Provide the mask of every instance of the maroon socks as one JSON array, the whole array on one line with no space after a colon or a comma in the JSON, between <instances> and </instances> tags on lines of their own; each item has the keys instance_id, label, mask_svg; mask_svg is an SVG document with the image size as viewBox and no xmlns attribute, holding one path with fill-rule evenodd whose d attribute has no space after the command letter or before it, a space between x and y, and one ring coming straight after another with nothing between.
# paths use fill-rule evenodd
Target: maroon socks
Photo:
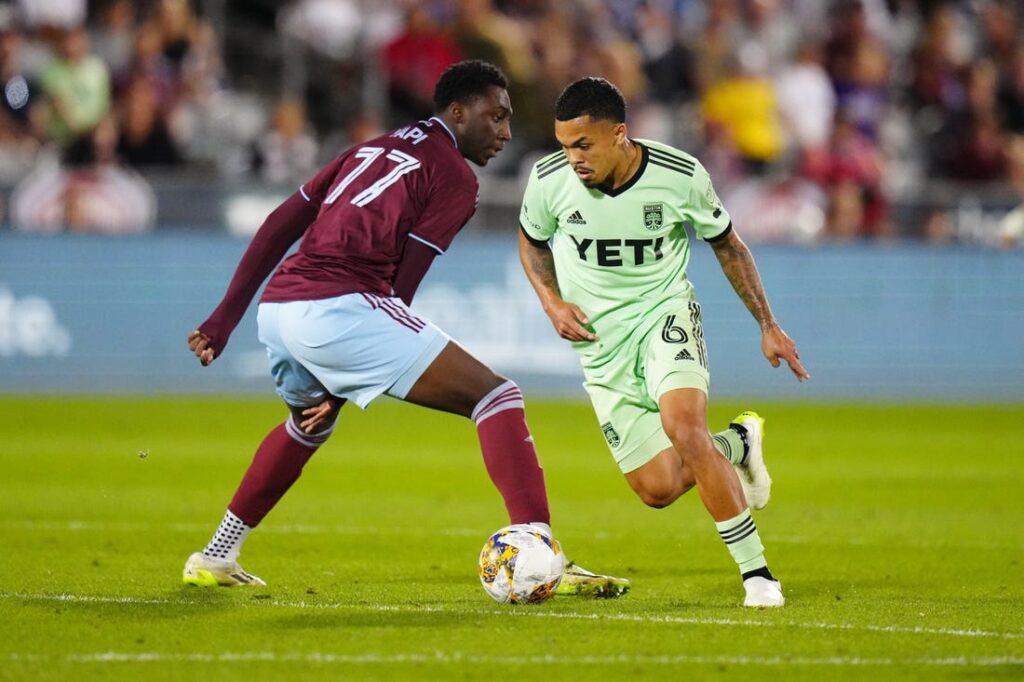
<instances>
[{"instance_id":1,"label":"maroon socks","mask_svg":"<svg viewBox=\"0 0 1024 682\"><path fill-rule=\"evenodd\" d=\"M492 391L477 404L471 417L476 424L485 464L492 481L503 497L512 524L535 522L549 524L550 516L544 479L532 438L526 423L522 393L515 383L507 381Z\"/></svg>"}]
</instances>

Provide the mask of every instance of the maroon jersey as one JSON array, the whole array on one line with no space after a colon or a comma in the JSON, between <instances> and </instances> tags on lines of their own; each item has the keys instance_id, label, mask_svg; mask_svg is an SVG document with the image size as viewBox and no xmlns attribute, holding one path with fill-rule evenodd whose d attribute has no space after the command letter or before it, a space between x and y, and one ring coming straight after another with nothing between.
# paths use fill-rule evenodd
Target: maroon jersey
<instances>
[{"instance_id":1,"label":"maroon jersey","mask_svg":"<svg viewBox=\"0 0 1024 682\"><path fill-rule=\"evenodd\" d=\"M417 240L442 254L476 210L478 181L457 148L454 137L437 117L387 134L347 150L299 190L304 198L319 208L316 218L306 231L298 251L283 262L268 282L260 301L269 302L322 299L359 291L391 296L395 273L408 239Z\"/></svg>"}]
</instances>

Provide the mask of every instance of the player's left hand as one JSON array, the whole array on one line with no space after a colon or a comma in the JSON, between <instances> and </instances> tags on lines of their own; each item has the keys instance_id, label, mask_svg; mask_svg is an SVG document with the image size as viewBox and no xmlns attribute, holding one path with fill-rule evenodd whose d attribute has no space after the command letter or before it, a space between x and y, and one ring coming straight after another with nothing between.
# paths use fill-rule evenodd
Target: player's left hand
<instances>
[{"instance_id":1,"label":"player's left hand","mask_svg":"<svg viewBox=\"0 0 1024 682\"><path fill-rule=\"evenodd\" d=\"M773 367L780 367L780 360L785 360L795 377L801 382L810 379L810 375L800 362L800 356L796 348L795 343L777 324L773 324L764 330L762 340L762 352Z\"/></svg>"}]
</instances>

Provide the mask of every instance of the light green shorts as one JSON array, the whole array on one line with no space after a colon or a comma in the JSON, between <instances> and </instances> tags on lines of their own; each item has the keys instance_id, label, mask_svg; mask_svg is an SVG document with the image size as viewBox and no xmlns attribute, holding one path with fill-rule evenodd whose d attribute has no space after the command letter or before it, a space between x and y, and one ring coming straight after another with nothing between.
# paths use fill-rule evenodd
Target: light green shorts
<instances>
[{"instance_id":1,"label":"light green shorts","mask_svg":"<svg viewBox=\"0 0 1024 682\"><path fill-rule=\"evenodd\" d=\"M613 360L593 369L584 367L585 380L584 386L590 397L604 437L621 471L626 474L645 464L672 444L662 428L658 402L661 396L673 389L692 388L708 393L710 379L700 306L695 300L683 304L674 312L661 315L647 333L628 338Z\"/></svg>"}]
</instances>

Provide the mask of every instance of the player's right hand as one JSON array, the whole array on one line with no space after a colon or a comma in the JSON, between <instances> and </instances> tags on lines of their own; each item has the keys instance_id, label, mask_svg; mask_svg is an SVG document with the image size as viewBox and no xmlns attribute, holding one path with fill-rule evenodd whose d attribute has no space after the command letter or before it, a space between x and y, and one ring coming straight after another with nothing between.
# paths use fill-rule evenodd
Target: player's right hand
<instances>
[{"instance_id":1,"label":"player's right hand","mask_svg":"<svg viewBox=\"0 0 1024 682\"><path fill-rule=\"evenodd\" d=\"M328 398L318 405L313 407L307 408L301 411L303 419L299 424L301 430L308 434L313 435L318 427L333 419L335 413L340 407L344 400L339 401L332 398Z\"/></svg>"},{"instance_id":2,"label":"player's right hand","mask_svg":"<svg viewBox=\"0 0 1024 682\"><path fill-rule=\"evenodd\" d=\"M213 348L210 344L210 338L198 330L194 330L188 337L188 344L190 349L200 361L203 366L207 366L215 359L215 352Z\"/></svg>"},{"instance_id":3,"label":"player's right hand","mask_svg":"<svg viewBox=\"0 0 1024 682\"><path fill-rule=\"evenodd\" d=\"M583 311L574 304L563 301L558 301L550 304L545 310L557 333L563 338L570 341L595 341L599 338L584 326L589 324L589 320Z\"/></svg>"}]
</instances>

